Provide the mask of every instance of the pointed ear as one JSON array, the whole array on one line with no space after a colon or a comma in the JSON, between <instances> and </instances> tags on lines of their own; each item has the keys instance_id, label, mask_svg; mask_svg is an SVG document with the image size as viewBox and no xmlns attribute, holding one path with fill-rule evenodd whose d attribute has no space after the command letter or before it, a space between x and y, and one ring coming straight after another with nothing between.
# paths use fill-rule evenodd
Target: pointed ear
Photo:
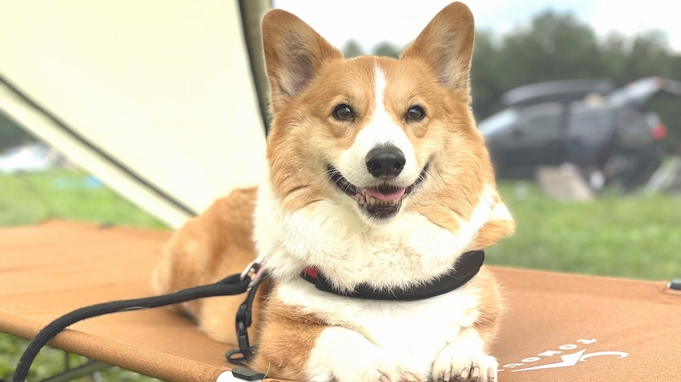
<instances>
[{"instance_id":1,"label":"pointed ear","mask_svg":"<svg viewBox=\"0 0 681 382\"><path fill-rule=\"evenodd\" d=\"M270 84L270 99L272 111L276 113L295 97L299 95L314 78L325 61L333 59L343 59L343 54L331 45L309 26L296 16L280 9L275 9L267 13L262 19L263 45L267 72Z\"/></svg>"},{"instance_id":2,"label":"pointed ear","mask_svg":"<svg viewBox=\"0 0 681 382\"><path fill-rule=\"evenodd\" d=\"M462 90L469 91L469 76L474 40L474 21L472 13L467 6L460 2L456 2L449 5L439 12L430 22L411 45L403 53L400 58L405 60L418 59L425 61L432 69L438 80L447 90Z\"/></svg>"}]
</instances>

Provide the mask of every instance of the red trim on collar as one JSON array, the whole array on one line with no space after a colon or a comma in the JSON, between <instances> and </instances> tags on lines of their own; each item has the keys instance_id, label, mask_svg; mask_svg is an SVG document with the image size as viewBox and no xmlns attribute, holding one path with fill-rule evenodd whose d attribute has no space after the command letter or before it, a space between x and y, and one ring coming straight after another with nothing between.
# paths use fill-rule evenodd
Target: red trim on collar
<instances>
[{"instance_id":1,"label":"red trim on collar","mask_svg":"<svg viewBox=\"0 0 681 382\"><path fill-rule=\"evenodd\" d=\"M311 267L306 267L303 271L305 274L316 279L318 277L317 273L318 271L316 267L315 267L309 266Z\"/></svg>"}]
</instances>

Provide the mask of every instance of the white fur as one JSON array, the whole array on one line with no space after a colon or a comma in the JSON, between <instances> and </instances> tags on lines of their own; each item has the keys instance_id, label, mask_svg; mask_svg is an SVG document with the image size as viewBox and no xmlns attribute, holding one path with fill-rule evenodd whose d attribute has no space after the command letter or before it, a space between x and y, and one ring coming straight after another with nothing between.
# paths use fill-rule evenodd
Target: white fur
<instances>
[{"instance_id":1,"label":"white fur","mask_svg":"<svg viewBox=\"0 0 681 382\"><path fill-rule=\"evenodd\" d=\"M483 352L484 343L476 330L466 329L459 336L456 341L450 343L439 353L432 366L431 374L433 380L439 381L443 379L448 380L447 376L451 376L454 381L459 377L465 380L471 373L479 376L478 382L484 382L495 380L497 375L497 361L492 357Z\"/></svg>"},{"instance_id":2,"label":"white fur","mask_svg":"<svg viewBox=\"0 0 681 382\"><path fill-rule=\"evenodd\" d=\"M417 161L413 146L406 134L385 109L383 95L387 82L382 70L376 65L374 90L375 98L375 110L368 124L358 133L352 146L341 154L338 163L333 164L349 182L358 187L370 187L383 183L371 175L366 168L366 155L375 147L381 145L392 144L401 150L405 156L406 162L404 168L396 179L390 183L403 187L407 187L416 181L422 170Z\"/></svg>"},{"instance_id":3,"label":"white fur","mask_svg":"<svg viewBox=\"0 0 681 382\"><path fill-rule=\"evenodd\" d=\"M497 220L512 221L513 219L505 204L501 203L495 203L494 207L490 216L490 220Z\"/></svg>"}]
</instances>

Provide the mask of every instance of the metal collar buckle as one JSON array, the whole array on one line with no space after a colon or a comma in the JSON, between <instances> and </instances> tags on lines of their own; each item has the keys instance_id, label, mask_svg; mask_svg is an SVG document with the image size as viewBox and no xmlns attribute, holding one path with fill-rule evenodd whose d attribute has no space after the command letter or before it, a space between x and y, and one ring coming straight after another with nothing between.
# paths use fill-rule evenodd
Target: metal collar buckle
<instances>
[{"instance_id":1,"label":"metal collar buckle","mask_svg":"<svg viewBox=\"0 0 681 382\"><path fill-rule=\"evenodd\" d=\"M249 264L246 269L242 272L240 276L243 281L246 277L250 277L251 280L248 287L249 291L253 285L259 280L263 273L265 268L262 263L262 259L258 258Z\"/></svg>"}]
</instances>

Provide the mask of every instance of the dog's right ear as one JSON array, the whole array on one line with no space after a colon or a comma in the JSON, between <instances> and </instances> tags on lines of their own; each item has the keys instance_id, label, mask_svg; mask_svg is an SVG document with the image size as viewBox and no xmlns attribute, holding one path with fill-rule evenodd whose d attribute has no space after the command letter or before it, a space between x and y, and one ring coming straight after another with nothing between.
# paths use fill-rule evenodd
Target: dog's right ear
<instances>
[{"instance_id":1,"label":"dog's right ear","mask_svg":"<svg viewBox=\"0 0 681 382\"><path fill-rule=\"evenodd\" d=\"M276 113L280 111L294 98L299 95L314 78L325 61L332 59L343 59L343 54L329 43L308 25L293 14L279 9L268 11L263 18L262 23L263 41L265 60L270 86L270 99L272 111Z\"/></svg>"}]
</instances>

